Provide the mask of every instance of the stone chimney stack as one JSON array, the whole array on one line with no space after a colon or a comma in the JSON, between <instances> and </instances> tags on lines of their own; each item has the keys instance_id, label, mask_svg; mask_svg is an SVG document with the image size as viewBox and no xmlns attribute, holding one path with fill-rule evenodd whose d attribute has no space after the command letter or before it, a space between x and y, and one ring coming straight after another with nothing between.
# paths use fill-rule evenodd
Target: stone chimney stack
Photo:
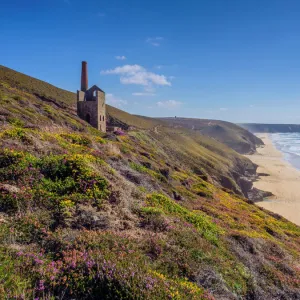
<instances>
[{"instance_id":1,"label":"stone chimney stack","mask_svg":"<svg viewBox=\"0 0 300 300\"><path fill-rule=\"evenodd\" d=\"M86 92L88 88L88 76L87 67L87 63L86 61L82 61L82 65L81 82L81 91Z\"/></svg>"}]
</instances>

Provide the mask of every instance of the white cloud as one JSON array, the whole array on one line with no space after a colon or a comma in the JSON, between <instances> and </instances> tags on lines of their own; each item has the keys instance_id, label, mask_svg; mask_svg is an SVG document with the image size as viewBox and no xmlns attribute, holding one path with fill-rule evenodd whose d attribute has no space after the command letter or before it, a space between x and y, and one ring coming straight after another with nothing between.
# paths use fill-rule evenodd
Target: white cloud
<instances>
[{"instance_id":1,"label":"white cloud","mask_svg":"<svg viewBox=\"0 0 300 300\"><path fill-rule=\"evenodd\" d=\"M218 110L223 111L227 111L229 109L227 108L221 108Z\"/></svg>"},{"instance_id":2,"label":"white cloud","mask_svg":"<svg viewBox=\"0 0 300 300\"><path fill-rule=\"evenodd\" d=\"M114 69L103 71L100 72L103 74L134 74L136 73L144 70L144 68L138 65L125 65L121 67L117 67Z\"/></svg>"},{"instance_id":3,"label":"white cloud","mask_svg":"<svg viewBox=\"0 0 300 300\"><path fill-rule=\"evenodd\" d=\"M121 108L125 105L127 105L127 101L117 97L112 94L106 94L106 101L107 103L112 105L113 106Z\"/></svg>"},{"instance_id":4,"label":"white cloud","mask_svg":"<svg viewBox=\"0 0 300 300\"><path fill-rule=\"evenodd\" d=\"M165 39L162 37L150 37L146 39L146 42L151 45L156 47L160 46L161 42Z\"/></svg>"},{"instance_id":5,"label":"white cloud","mask_svg":"<svg viewBox=\"0 0 300 300\"><path fill-rule=\"evenodd\" d=\"M163 101L157 102L157 106L161 108L171 109L175 109L180 107L182 104L183 103L178 101L172 100L166 100L168 101Z\"/></svg>"},{"instance_id":6,"label":"white cloud","mask_svg":"<svg viewBox=\"0 0 300 300\"><path fill-rule=\"evenodd\" d=\"M114 57L118 60L126 60L127 59L126 56L116 56Z\"/></svg>"},{"instance_id":7,"label":"white cloud","mask_svg":"<svg viewBox=\"0 0 300 300\"><path fill-rule=\"evenodd\" d=\"M149 93L139 92L135 92L137 93L132 93L133 96L154 96L157 94L153 93Z\"/></svg>"},{"instance_id":8,"label":"white cloud","mask_svg":"<svg viewBox=\"0 0 300 300\"><path fill-rule=\"evenodd\" d=\"M120 75L120 82L123 84L131 84L142 85L146 87L150 87L153 85L167 86L171 86L171 84L168 80L166 76L147 71L145 68L139 65L123 65L125 66L116 67L115 69L105 70L106 71L101 71L101 74L107 75L108 74L113 74Z\"/></svg>"}]
</instances>

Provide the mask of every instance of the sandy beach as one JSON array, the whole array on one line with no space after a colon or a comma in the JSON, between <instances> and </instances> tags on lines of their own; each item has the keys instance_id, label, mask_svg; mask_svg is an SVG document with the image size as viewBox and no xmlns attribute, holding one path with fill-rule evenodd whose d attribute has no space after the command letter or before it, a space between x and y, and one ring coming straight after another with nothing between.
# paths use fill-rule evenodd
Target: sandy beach
<instances>
[{"instance_id":1,"label":"sandy beach","mask_svg":"<svg viewBox=\"0 0 300 300\"><path fill-rule=\"evenodd\" d=\"M291 165L288 161L284 160L282 153L276 149L272 142L272 141L268 134L257 134L258 137L262 139L266 146L257 149L257 153L253 155L247 155L247 157L259 166L257 172L260 173L266 173L271 176L261 176L259 180L253 184L254 186L259 189L272 192L275 196L261 202L255 203L258 205L282 216L300 226L300 172Z\"/></svg>"}]
</instances>

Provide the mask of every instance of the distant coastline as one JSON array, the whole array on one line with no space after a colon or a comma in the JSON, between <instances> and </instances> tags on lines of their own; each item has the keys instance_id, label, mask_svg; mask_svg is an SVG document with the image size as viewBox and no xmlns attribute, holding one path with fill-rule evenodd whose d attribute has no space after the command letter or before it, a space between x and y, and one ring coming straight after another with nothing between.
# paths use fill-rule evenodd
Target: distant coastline
<instances>
[{"instance_id":1,"label":"distant coastline","mask_svg":"<svg viewBox=\"0 0 300 300\"><path fill-rule=\"evenodd\" d=\"M250 132L259 134L260 133L296 133L296 132L300 133L300 124L271 124L251 123L243 123L241 124L237 124L240 126L250 131Z\"/></svg>"},{"instance_id":2,"label":"distant coastline","mask_svg":"<svg viewBox=\"0 0 300 300\"><path fill-rule=\"evenodd\" d=\"M273 141L270 134L266 133L257 133L256 135L263 140L265 146L258 148L256 153L252 155L247 155L248 158L258 165L258 173L265 173L269 175L260 177L258 181L254 182L254 186L259 189L272 192L274 196L261 202L256 203L256 204L280 215L300 226L300 171L292 165L292 161L287 161L286 158L282 152L278 150L279 146L279 140Z\"/></svg>"}]
</instances>

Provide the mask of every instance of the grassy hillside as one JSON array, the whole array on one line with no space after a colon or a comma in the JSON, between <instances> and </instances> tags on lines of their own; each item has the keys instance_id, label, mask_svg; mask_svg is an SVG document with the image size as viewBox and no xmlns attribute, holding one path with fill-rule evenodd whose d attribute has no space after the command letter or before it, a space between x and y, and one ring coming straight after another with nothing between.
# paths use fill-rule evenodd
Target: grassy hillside
<instances>
[{"instance_id":1,"label":"grassy hillside","mask_svg":"<svg viewBox=\"0 0 300 300\"><path fill-rule=\"evenodd\" d=\"M0 72L0 284L0 299L297 299L300 292L299 279L300 228L285 219L270 213L252 204L242 196L245 183L241 178L255 171L255 165L222 144L184 128L171 128L158 121L137 117L109 107L109 113L114 122L121 122L132 128L121 135L104 135L76 117L71 100L72 94L1 67ZM15 77L20 76L22 84L16 84ZM27 86L27 79L33 85ZM42 96L42 90L49 91Z\"/></svg>"},{"instance_id":2,"label":"grassy hillside","mask_svg":"<svg viewBox=\"0 0 300 300\"><path fill-rule=\"evenodd\" d=\"M175 127L184 127L199 132L203 135L213 138L220 142L225 144L239 153L244 154L254 153L256 149L256 146L263 145L262 140L258 138L243 128L234 124L225 121L209 120L186 118L161 118L161 120L167 121L171 125Z\"/></svg>"},{"instance_id":3,"label":"grassy hillside","mask_svg":"<svg viewBox=\"0 0 300 300\"><path fill-rule=\"evenodd\" d=\"M49 123L49 118L54 120L56 124L64 126L72 126L77 129L84 130L86 124L81 122L79 119L69 120L70 116L74 117L76 114L76 94L56 87L45 82L23 74L0 65L0 80L3 90L8 90L17 93L16 97L24 100L11 103L11 114L16 113L16 116L23 118L27 123L40 125L40 121L46 124ZM158 120L141 118L127 113L111 106L107 105L107 117L112 119L112 123L117 124L124 124L127 126L132 126L145 129L154 127L156 124L160 123ZM4 110L9 107L3 107ZM19 99L11 99L15 101ZM36 100L39 100L37 105ZM56 115L54 110L57 110Z\"/></svg>"},{"instance_id":4,"label":"grassy hillside","mask_svg":"<svg viewBox=\"0 0 300 300\"><path fill-rule=\"evenodd\" d=\"M84 132L94 132L93 128L87 126L87 123L78 118L74 107L76 102L76 97L73 93L56 88L49 84L4 67L0 67L0 77L2 90L0 114L0 118L11 124L17 123L17 124L32 128L44 128L44 130L54 127L58 129L64 128ZM165 143L168 142L167 147L168 152L175 148L180 148L179 152L181 156L185 154L185 163L191 164L197 169L204 174L209 174L211 179L220 184L224 187L232 189L239 194L247 196L247 190L243 188L245 186L243 176L254 173L256 168L249 160L236 154L235 152L213 140L205 137L200 137L192 131L181 128L177 130L167 127L165 122L155 119L143 117L135 116L108 105L107 108L107 118L113 125L121 125L126 128L132 127L133 128L160 132L159 139Z\"/></svg>"}]
</instances>

